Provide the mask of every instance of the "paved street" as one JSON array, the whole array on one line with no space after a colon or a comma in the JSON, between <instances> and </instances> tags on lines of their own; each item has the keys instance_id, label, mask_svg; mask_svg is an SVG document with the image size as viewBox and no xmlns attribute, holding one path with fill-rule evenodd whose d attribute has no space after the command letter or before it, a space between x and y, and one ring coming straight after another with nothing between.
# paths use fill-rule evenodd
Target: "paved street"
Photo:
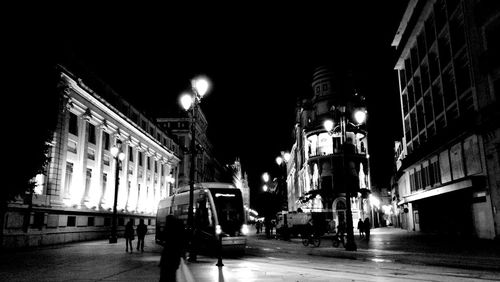
<instances>
[{"instance_id":1,"label":"paved street","mask_svg":"<svg viewBox=\"0 0 500 282\"><path fill-rule=\"evenodd\" d=\"M198 262L188 264L196 281L399 281L500 281L500 254L491 245L474 243L462 244L462 248L448 249L458 242L438 243L436 238L415 235L402 230L390 228L380 228L373 231L370 243L357 240L358 252L347 252L342 248L331 247L329 240L324 239L320 247L304 247L298 238L288 242L274 239L266 239L262 234L249 236L249 247L246 256L241 258L223 258L224 267L216 267L217 258L200 256ZM148 235L145 252L126 253L123 238L116 244L110 244L105 240L69 244L0 254L0 281L158 281L159 275L158 263L160 258L161 247L154 243L154 236Z\"/></svg>"}]
</instances>

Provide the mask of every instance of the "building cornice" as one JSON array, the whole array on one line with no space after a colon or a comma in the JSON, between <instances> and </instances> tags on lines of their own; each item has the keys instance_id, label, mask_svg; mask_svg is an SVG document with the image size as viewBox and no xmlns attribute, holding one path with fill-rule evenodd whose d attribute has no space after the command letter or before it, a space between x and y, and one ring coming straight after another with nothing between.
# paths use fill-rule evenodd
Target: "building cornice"
<instances>
[{"instance_id":1,"label":"building cornice","mask_svg":"<svg viewBox=\"0 0 500 282\"><path fill-rule=\"evenodd\" d=\"M108 109L115 109L110 104L95 97L95 93L92 94L88 91L93 91L90 89L85 89L76 81L66 73L62 72L62 77L71 88L79 95L93 105L102 111L115 120L123 126L130 132L144 140L149 140L149 146L152 146L155 150L175 159L179 160L179 158L171 151L167 148L161 145L154 139L148 136L139 130L126 119L116 112ZM112 127L112 122L108 122L108 125Z\"/></svg>"}]
</instances>

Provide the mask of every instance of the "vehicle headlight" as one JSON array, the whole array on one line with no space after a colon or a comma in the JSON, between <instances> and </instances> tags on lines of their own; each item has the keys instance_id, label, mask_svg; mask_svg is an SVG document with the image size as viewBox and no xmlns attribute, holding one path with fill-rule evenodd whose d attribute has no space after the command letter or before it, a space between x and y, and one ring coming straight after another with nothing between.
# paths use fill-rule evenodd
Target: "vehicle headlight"
<instances>
[{"instance_id":1,"label":"vehicle headlight","mask_svg":"<svg viewBox=\"0 0 500 282\"><path fill-rule=\"evenodd\" d=\"M221 226L220 225L216 225L216 227L215 231L217 235L220 235L222 232Z\"/></svg>"},{"instance_id":2,"label":"vehicle headlight","mask_svg":"<svg viewBox=\"0 0 500 282\"><path fill-rule=\"evenodd\" d=\"M249 233L249 229L247 225L248 224L243 224L241 228L241 233L245 235L247 235Z\"/></svg>"}]
</instances>

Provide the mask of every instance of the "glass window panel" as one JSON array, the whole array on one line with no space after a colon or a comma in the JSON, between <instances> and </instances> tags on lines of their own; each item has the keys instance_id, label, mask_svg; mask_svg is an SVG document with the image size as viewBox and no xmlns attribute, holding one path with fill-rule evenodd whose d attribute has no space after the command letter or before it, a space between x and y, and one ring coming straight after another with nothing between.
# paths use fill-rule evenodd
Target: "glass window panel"
<instances>
[{"instance_id":1,"label":"glass window panel","mask_svg":"<svg viewBox=\"0 0 500 282\"><path fill-rule=\"evenodd\" d=\"M451 68L450 68L442 74L443 88L443 93L445 105L446 108L456 101L455 88L455 81L453 73Z\"/></svg>"},{"instance_id":2,"label":"glass window panel","mask_svg":"<svg viewBox=\"0 0 500 282\"><path fill-rule=\"evenodd\" d=\"M416 108L417 110L417 118L419 131L425 128L425 124L424 117L423 107L422 103L418 103Z\"/></svg>"},{"instance_id":3,"label":"glass window panel","mask_svg":"<svg viewBox=\"0 0 500 282\"><path fill-rule=\"evenodd\" d=\"M417 69L419 65L419 60L416 47L415 46L410 50L411 56L411 63L413 72L415 72Z\"/></svg>"},{"instance_id":4,"label":"glass window panel","mask_svg":"<svg viewBox=\"0 0 500 282\"><path fill-rule=\"evenodd\" d=\"M420 78L419 76L414 76L413 80L414 82L415 100L415 102L418 102L422 97L422 90Z\"/></svg>"},{"instance_id":5,"label":"glass window panel","mask_svg":"<svg viewBox=\"0 0 500 282\"><path fill-rule=\"evenodd\" d=\"M408 86L408 96L409 108L412 109L415 104L415 97L414 93L413 86L414 85L410 84Z\"/></svg>"},{"instance_id":6,"label":"glass window panel","mask_svg":"<svg viewBox=\"0 0 500 282\"><path fill-rule=\"evenodd\" d=\"M437 52L435 49L432 49L429 53L428 55L429 69L431 80L432 82L438 77L440 72L439 67Z\"/></svg>"},{"instance_id":7,"label":"glass window panel","mask_svg":"<svg viewBox=\"0 0 500 282\"><path fill-rule=\"evenodd\" d=\"M417 118L415 110L413 110L410 114L411 129L412 137L412 138L418 135L417 120Z\"/></svg>"},{"instance_id":8,"label":"glass window panel","mask_svg":"<svg viewBox=\"0 0 500 282\"><path fill-rule=\"evenodd\" d=\"M425 40L425 35L423 29L418 36L417 39L418 54L419 56L420 62L423 60L427 52L427 50Z\"/></svg>"},{"instance_id":9,"label":"glass window panel","mask_svg":"<svg viewBox=\"0 0 500 282\"><path fill-rule=\"evenodd\" d=\"M428 92L424 97L424 103L425 119L427 124L430 124L433 120L432 102L432 98L430 94L430 92Z\"/></svg>"},{"instance_id":10,"label":"glass window panel","mask_svg":"<svg viewBox=\"0 0 500 282\"><path fill-rule=\"evenodd\" d=\"M430 86L430 80L429 76L428 67L426 63L423 63L420 67L421 76L422 92L425 93L428 89Z\"/></svg>"},{"instance_id":11,"label":"glass window panel","mask_svg":"<svg viewBox=\"0 0 500 282\"><path fill-rule=\"evenodd\" d=\"M444 108L443 99L443 95L441 87L441 85L438 81L438 83L434 84L432 88L433 103L434 111L434 115L437 116L441 113L443 112Z\"/></svg>"},{"instance_id":12,"label":"glass window panel","mask_svg":"<svg viewBox=\"0 0 500 282\"><path fill-rule=\"evenodd\" d=\"M457 88L457 92L458 96L469 89L471 86L471 82L470 67L467 55L467 54L464 49L457 57L454 61L454 67L456 76Z\"/></svg>"},{"instance_id":13,"label":"glass window panel","mask_svg":"<svg viewBox=\"0 0 500 282\"><path fill-rule=\"evenodd\" d=\"M440 63L441 69L444 69L449 63L451 59L450 41L449 36L447 32L446 32L439 37L438 42L438 47Z\"/></svg>"},{"instance_id":14,"label":"glass window panel","mask_svg":"<svg viewBox=\"0 0 500 282\"><path fill-rule=\"evenodd\" d=\"M436 38L435 31L434 15L435 14L431 13L425 22L425 29L426 41L428 49L430 49Z\"/></svg>"},{"instance_id":15,"label":"glass window panel","mask_svg":"<svg viewBox=\"0 0 500 282\"><path fill-rule=\"evenodd\" d=\"M405 117L408 113L409 108L408 107L408 96L406 92L402 94L402 97L403 111Z\"/></svg>"},{"instance_id":16,"label":"glass window panel","mask_svg":"<svg viewBox=\"0 0 500 282\"><path fill-rule=\"evenodd\" d=\"M437 0L434 5L434 11L436 24L437 32L439 33L446 23L447 21L446 9L445 2L444 0Z\"/></svg>"}]
</instances>

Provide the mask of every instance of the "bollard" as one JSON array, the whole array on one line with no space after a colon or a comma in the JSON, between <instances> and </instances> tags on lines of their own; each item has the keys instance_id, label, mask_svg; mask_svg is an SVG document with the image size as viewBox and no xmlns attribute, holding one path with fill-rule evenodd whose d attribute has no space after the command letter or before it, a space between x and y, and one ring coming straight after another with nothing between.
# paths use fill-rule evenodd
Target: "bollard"
<instances>
[{"instance_id":1,"label":"bollard","mask_svg":"<svg viewBox=\"0 0 500 282\"><path fill-rule=\"evenodd\" d=\"M216 266L220 267L224 266L223 262L222 261L222 236L223 235L219 234L219 248L218 261L216 265Z\"/></svg>"}]
</instances>

